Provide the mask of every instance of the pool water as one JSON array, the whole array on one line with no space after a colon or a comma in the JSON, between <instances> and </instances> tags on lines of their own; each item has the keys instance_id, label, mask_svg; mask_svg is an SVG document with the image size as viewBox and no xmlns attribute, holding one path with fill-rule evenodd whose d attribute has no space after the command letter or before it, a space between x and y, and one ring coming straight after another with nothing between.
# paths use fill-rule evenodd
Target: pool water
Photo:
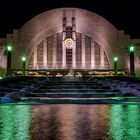
<instances>
[{"instance_id":1,"label":"pool water","mask_svg":"<svg viewBox=\"0 0 140 140\"><path fill-rule=\"evenodd\" d=\"M31 105L9 104L5 105L0 105L0 140L140 140L140 105L128 105L130 104L124 105L119 104L117 105L102 105L104 104L96 105L64 104L53 104Z\"/></svg>"}]
</instances>

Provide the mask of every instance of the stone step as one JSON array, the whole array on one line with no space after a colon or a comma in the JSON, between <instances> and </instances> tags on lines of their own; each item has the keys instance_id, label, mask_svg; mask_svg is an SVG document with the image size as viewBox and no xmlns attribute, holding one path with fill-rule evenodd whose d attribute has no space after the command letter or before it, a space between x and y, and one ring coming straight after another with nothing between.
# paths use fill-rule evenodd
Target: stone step
<instances>
[{"instance_id":1,"label":"stone step","mask_svg":"<svg viewBox=\"0 0 140 140\"><path fill-rule=\"evenodd\" d=\"M86 99L70 99L72 98L66 99L55 99L39 98L21 98L20 101L21 103L36 104L44 104L42 103L49 104L134 104L138 102L137 99L128 99L122 98L121 99L119 98L115 99L111 98L113 99L105 98L98 99L94 98L90 99L91 100L84 98Z\"/></svg>"},{"instance_id":2,"label":"stone step","mask_svg":"<svg viewBox=\"0 0 140 140\"><path fill-rule=\"evenodd\" d=\"M100 94L102 93L98 94L94 93L95 94L87 94L89 93L83 94L75 93L69 94L63 93L59 93L53 94L55 93L52 94L48 93L50 94L46 93L40 93L36 94L36 93L27 94L26 97L41 97L56 98L70 98L68 97L77 98L93 98L93 97L98 98L102 98L106 97L104 98L109 97L117 97L115 96L119 97L124 96L119 92L115 92L117 93Z\"/></svg>"},{"instance_id":3,"label":"stone step","mask_svg":"<svg viewBox=\"0 0 140 140\"><path fill-rule=\"evenodd\" d=\"M90 93L93 92L121 92L119 90L115 89L37 89L39 90L34 90L34 93L42 93L40 92L45 93L43 92L47 93L50 92L54 93L58 92L56 93L63 92L67 92L65 93L71 92L69 93L74 92L79 92L77 93L82 92L87 92L85 93L90 92Z\"/></svg>"},{"instance_id":4,"label":"stone step","mask_svg":"<svg viewBox=\"0 0 140 140\"><path fill-rule=\"evenodd\" d=\"M100 86L104 85L100 83L86 82L88 83L84 82L82 83L78 82L80 83L76 82L46 82L48 83L44 83L42 84L46 86L50 85L48 86L59 85L64 85L62 86L69 85L92 85Z\"/></svg>"},{"instance_id":5,"label":"stone step","mask_svg":"<svg viewBox=\"0 0 140 140\"><path fill-rule=\"evenodd\" d=\"M74 85L68 85L64 86L42 86L39 88L44 90L47 89L63 89L61 88L66 89L70 88L73 89L80 89L78 88L83 89L112 89L110 87L106 86L88 86L84 85L86 86L82 86L78 85L80 86Z\"/></svg>"}]
</instances>

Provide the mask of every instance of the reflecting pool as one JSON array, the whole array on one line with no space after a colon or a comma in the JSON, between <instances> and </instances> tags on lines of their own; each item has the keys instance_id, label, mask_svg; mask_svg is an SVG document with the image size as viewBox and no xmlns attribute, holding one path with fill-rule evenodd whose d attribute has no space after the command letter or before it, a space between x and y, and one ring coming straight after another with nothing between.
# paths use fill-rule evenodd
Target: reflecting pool
<instances>
[{"instance_id":1,"label":"reflecting pool","mask_svg":"<svg viewBox=\"0 0 140 140\"><path fill-rule=\"evenodd\" d=\"M94 105L58 104L52 104L48 105L0 105L0 140L140 140L140 105Z\"/></svg>"}]
</instances>

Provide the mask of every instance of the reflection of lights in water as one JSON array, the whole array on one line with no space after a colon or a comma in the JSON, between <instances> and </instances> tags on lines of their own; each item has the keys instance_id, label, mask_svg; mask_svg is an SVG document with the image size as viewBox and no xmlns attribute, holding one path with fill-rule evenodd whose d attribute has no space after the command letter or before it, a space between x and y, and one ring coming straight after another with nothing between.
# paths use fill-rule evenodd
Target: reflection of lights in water
<instances>
[{"instance_id":1,"label":"reflection of lights in water","mask_svg":"<svg viewBox=\"0 0 140 140\"><path fill-rule=\"evenodd\" d=\"M123 117L124 117L122 105L112 105L110 109L110 131L109 129L111 137L113 140L121 140L123 139L123 135L124 125L122 125L123 123Z\"/></svg>"},{"instance_id":2,"label":"reflection of lights in water","mask_svg":"<svg viewBox=\"0 0 140 140\"><path fill-rule=\"evenodd\" d=\"M28 140L30 139L29 132L30 120L31 116L30 111L30 106L24 105L18 105L16 106L0 106L0 113L1 111L0 118L0 136L0 140Z\"/></svg>"},{"instance_id":3,"label":"reflection of lights in water","mask_svg":"<svg viewBox=\"0 0 140 140\"><path fill-rule=\"evenodd\" d=\"M14 126L14 122L15 114L13 114L13 108L10 106L0 106L0 114L1 112L0 117L0 125L1 123L0 130L1 133L0 134L0 139L3 140L9 140L13 138L14 128L13 130Z\"/></svg>"},{"instance_id":4,"label":"reflection of lights in water","mask_svg":"<svg viewBox=\"0 0 140 140\"><path fill-rule=\"evenodd\" d=\"M140 110L139 106L135 105L129 105L127 109L127 115L126 115L127 117L126 122L126 126L125 126L127 129L127 140L138 140L140 137Z\"/></svg>"},{"instance_id":5,"label":"reflection of lights in water","mask_svg":"<svg viewBox=\"0 0 140 140\"><path fill-rule=\"evenodd\" d=\"M110 109L110 131L109 129L111 139L116 140L138 140L140 136L140 117L139 106L135 105L112 105Z\"/></svg>"},{"instance_id":6,"label":"reflection of lights in water","mask_svg":"<svg viewBox=\"0 0 140 140\"><path fill-rule=\"evenodd\" d=\"M56 139L66 140L79 139L77 140L84 139L97 139L120 140L139 140L140 134L140 107L137 105L110 105L112 106L106 105L78 105L74 104L70 105L57 105L53 105L32 105L32 115L30 109L30 106L26 105L18 105L0 106L0 140L18 140L41 139L53 139L58 140ZM31 122L31 115L33 120ZM29 134L30 131L30 136Z\"/></svg>"}]
</instances>

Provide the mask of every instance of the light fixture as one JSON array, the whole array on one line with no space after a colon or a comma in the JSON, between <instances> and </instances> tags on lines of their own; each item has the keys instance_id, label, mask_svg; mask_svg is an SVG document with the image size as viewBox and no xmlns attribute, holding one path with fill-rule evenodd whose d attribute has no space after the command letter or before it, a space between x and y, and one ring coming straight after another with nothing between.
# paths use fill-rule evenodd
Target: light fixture
<instances>
[{"instance_id":1,"label":"light fixture","mask_svg":"<svg viewBox=\"0 0 140 140\"><path fill-rule=\"evenodd\" d=\"M24 57L21 58L24 63L26 61L26 57L22 56Z\"/></svg>"},{"instance_id":2,"label":"light fixture","mask_svg":"<svg viewBox=\"0 0 140 140\"><path fill-rule=\"evenodd\" d=\"M12 51L12 46L7 46L7 50L10 51Z\"/></svg>"},{"instance_id":3,"label":"light fixture","mask_svg":"<svg viewBox=\"0 0 140 140\"><path fill-rule=\"evenodd\" d=\"M134 47L135 49L134 45L131 45L129 48L130 53L131 52L134 52Z\"/></svg>"},{"instance_id":4,"label":"light fixture","mask_svg":"<svg viewBox=\"0 0 140 140\"><path fill-rule=\"evenodd\" d=\"M117 62L118 61L118 57L114 57L114 62Z\"/></svg>"}]
</instances>

